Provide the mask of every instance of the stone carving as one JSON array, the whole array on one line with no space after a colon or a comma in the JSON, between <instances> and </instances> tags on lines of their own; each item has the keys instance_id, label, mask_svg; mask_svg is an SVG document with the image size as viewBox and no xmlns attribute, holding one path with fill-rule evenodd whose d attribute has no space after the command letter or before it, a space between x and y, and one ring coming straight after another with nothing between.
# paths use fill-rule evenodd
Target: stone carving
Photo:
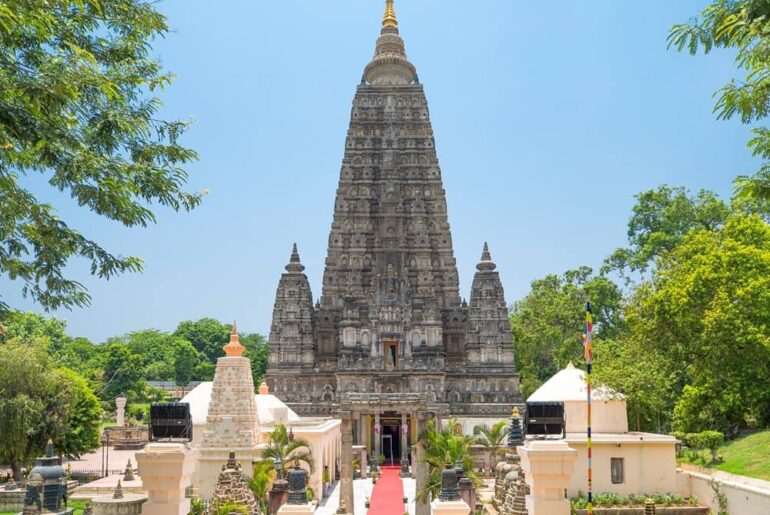
<instances>
[{"instance_id":1,"label":"stone carving","mask_svg":"<svg viewBox=\"0 0 770 515\"><path fill-rule=\"evenodd\" d=\"M428 395L432 402L450 400L453 414L506 416L521 399L515 370L506 302L500 278L486 244L476 271L469 303L464 302L459 295L459 280L446 206L446 200L425 93L407 56L397 25L383 26L374 55L355 94L335 202L319 302L314 305L309 282L294 245L289 263L278 284L269 339L267 381L275 393L299 414L319 416L328 413L337 399L327 391L350 391L340 384L397 371L404 387L428 371L438 377ZM480 379L507 384L505 390L482 396L478 386ZM288 376L307 388L310 398L295 386L284 387ZM365 381L360 393L374 393L375 381ZM449 384L454 394L446 395Z\"/></svg>"},{"instance_id":2,"label":"stone carving","mask_svg":"<svg viewBox=\"0 0 770 515\"><path fill-rule=\"evenodd\" d=\"M259 511L256 499L253 493L248 487L242 471L241 464L235 461L235 453L230 452L227 464L222 466L222 470L219 476L214 494L208 513L208 515L218 515L220 508L227 504L238 504L246 506L249 511L249 515L259 515Z\"/></svg>"}]
</instances>

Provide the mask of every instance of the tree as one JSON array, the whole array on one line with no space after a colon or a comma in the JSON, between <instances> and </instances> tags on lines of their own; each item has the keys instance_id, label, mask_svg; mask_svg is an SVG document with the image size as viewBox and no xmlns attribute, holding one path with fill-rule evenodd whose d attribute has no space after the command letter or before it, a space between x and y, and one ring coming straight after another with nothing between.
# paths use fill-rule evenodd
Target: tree
<instances>
[{"instance_id":1,"label":"tree","mask_svg":"<svg viewBox=\"0 0 770 515\"><path fill-rule=\"evenodd\" d=\"M421 501L428 501L432 498L436 499L441 488L441 473L448 462L454 467L459 459L462 464L464 475L474 483L475 489L479 487L478 476L473 466L474 462L471 446L474 442L474 438L455 431L457 424L456 419L449 419L439 428L433 419L428 421L425 430L417 437L424 442L425 448L424 462L428 468L428 478L420 487L416 494L416 498Z\"/></svg>"},{"instance_id":2,"label":"tree","mask_svg":"<svg viewBox=\"0 0 770 515\"><path fill-rule=\"evenodd\" d=\"M195 153L177 143L188 123L162 120L156 116L161 104L152 93L168 85L172 79L149 54L151 41L168 33L166 20L153 3L139 0L58 0L54 2L9 0L0 5L0 250L0 273L22 284L22 291L47 309L68 308L86 305L90 298L84 285L64 275L70 258L84 258L90 265L91 274L104 278L142 269L141 259L113 254L59 218L54 207L23 188L23 177L43 174L53 189L72 197L77 204L128 227L145 226L155 222L154 203L177 210L190 210L198 205L202 196L182 190L188 178L184 166L196 158ZM9 307L0 300L0 311Z\"/></svg>"},{"instance_id":3,"label":"tree","mask_svg":"<svg viewBox=\"0 0 770 515\"><path fill-rule=\"evenodd\" d=\"M589 267L565 272L562 276L552 275L532 282L531 290L524 299L514 304L510 318L517 369L521 375L521 389L524 396L529 396L543 383L571 361L577 362L582 359L582 333L585 317L585 301L590 300L594 306L595 334L597 339L616 336L622 329L621 305L622 295L618 287L606 277L594 275Z\"/></svg>"},{"instance_id":4,"label":"tree","mask_svg":"<svg viewBox=\"0 0 770 515\"><path fill-rule=\"evenodd\" d=\"M87 383L80 375L73 371L65 368L61 368L56 371L58 388L65 393L67 400L64 413L63 428L61 436L55 439L55 445L58 452L69 457L79 457L98 448L100 444L102 410L100 402Z\"/></svg>"},{"instance_id":5,"label":"tree","mask_svg":"<svg viewBox=\"0 0 770 515\"><path fill-rule=\"evenodd\" d=\"M253 380L255 385L261 384L263 377L267 370L268 352L268 344L264 336L255 333L245 334L240 337L240 341L247 348L243 355L251 360L251 364Z\"/></svg>"},{"instance_id":6,"label":"tree","mask_svg":"<svg viewBox=\"0 0 770 515\"><path fill-rule=\"evenodd\" d=\"M182 386L187 386L193 378L195 367L199 361L199 356L197 351L187 340L178 339L178 342L174 349L174 379L177 385Z\"/></svg>"},{"instance_id":7,"label":"tree","mask_svg":"<svg viewBox=\"0 0 770 515\"><path fill-rule=\"evenodd\" d=\"M475 443L483 446L489 453L493 461L492 465L493 467L497 464L503 445L507 438L508 434L508 426L506 421L499 421L490 427L487 423L474 426L473 431L475 438Z\"/></svg>"},{"instance_id":8,"label":"tree","mask_svg":"<svg viewBox=\"0 0 770 515\"><path fill-rule=\"evenodd\" d=\"M42 451L48 438L53 439L59 452L76 457L98 447L101 417L101 409L98 401L86 382L75 372L65 369L56 369L47 352L49 343L44 339L25 339L17 338L0 345L0 435L0 460L9 464L15 477L19 480L21 467L27 460Z\"/></svg>"},{"instance_id":9,"label":"tree","mask_svg":"<svg viewBox=\"0 0 770 515\"><path fill-rule=\"evenodd\" d=\"M223 346L228 343L232 325L223 323L211 318L204 318L196 321L184 321L179 324L173 334L188 341L200 352L204 355L209 362L215 363L218 358L224 355Z\"/></svg>"},{"instance_id":10,"label":"tree","mask_svg":"<svg viewBox=\"0 0 770 515\"><path fill-rule=\"evenodd\" d=\"M111 401L121 393L142 392L145 388L143 362L141 357L131 352L126 344L118 343L111 343L101 347L104 374L103 379L104 388L99 395L102 400Z\"/></svg>"},{"instance_id":11,"label":"tree","mask_svg":"<svg viewBox=\"0 0 770 515\"><path fill-rule=\"evenodd\" d=\"M637 202L634 206L628 225L629 247L617 249L605 262L603 271L615 271L630 281L629 273L643 273L649 270L656 258L676 248L688 232L695 229L715 230L722 226L730 213L730 208L714 194L706 190L701 190L695 195L690 194L685 188L662 185L656 189L643 192L636 195Z\"/></svg>"},{"instance_id":12,"label":"tree","mask_svg":"<svg viewBox=\"0 0 770 515\"><path fill-rule=\"evenodd\" d=\"M52 317L45 317L39 314L31 312L10 311L5 313L1 320L5 329L0 336L0 342L16 338L27 339L44 338L48 341L52 351L57 353L71 339L66 333L66 322Z\"/></svg>"},{"instance_id":13,"label":"tree","mask_svg":"<svg viewBox=\"0 0 770 515\"><path fill-rule=\"evenodd\" d=\"M21 480L21 466L36 452L33 443L36 432L40 431L44 424L45 395L51 391L47 357L44 348L47 342L39 340L35 341L28 340L23 342L17 338L0 345L0 435L0 461L8 463L16 480Z\"/></svg>"},{"instance_id":14,"label":"tree","mask_svg":"<svg viewBox=\"0 0 770 515\"><path fill-rule=\"evenodd\" d=\"M675 406L666 406L669 413L673 411L673 429L692 433L711 428L725 432L743 426L752 418L763 424L770 422L770 392L765 386L770 375L770 294L770 226L757 216L738 212L730 216L721 230L691 230L676 249L657 259L655 277L637 290L627 312L626 319L632 340L640 343L665 373L665 382L655 387L674 390Z\"/></svg>"},{"instance_id":15,"label":"tree","mask_svg":"<svg viewBox=\"0 0 770 515\"><path fill-rule=\"evenodd\" d=\"M707 54L717 48L734 50L736 68L744 74L737 80L732 78L718 92L715 110L718 119L723 120L738 118L745 124L751 124L753 136L747 143L753 154L764 161L753 177L739 176L735 182L737 196L739 200L767 202L770 196L770 129L759 124L768 117L770 102L770 54L770 3L765 0L716 0L707 7L691 23L674 25L671 29L668 38L669 46L681 51L687 49L693 56L701 50Z\"/></svg>"},{"instance_id":16,"label":"tree","mask_svg":"<svg viewBox=\"0 0 770 515\"><path fill-rule=\"evenodd\" d=\"M281 424L276 424L275 428L270 434L269 441L266 447L262 452L262 458L265 460L271 460L280 459L285 469L293 468L296 463L305 463L312 472L314 465L314 460L312 454L310 442L302 438L291 437L285 425Z\"/></svg>"}]
</instances>

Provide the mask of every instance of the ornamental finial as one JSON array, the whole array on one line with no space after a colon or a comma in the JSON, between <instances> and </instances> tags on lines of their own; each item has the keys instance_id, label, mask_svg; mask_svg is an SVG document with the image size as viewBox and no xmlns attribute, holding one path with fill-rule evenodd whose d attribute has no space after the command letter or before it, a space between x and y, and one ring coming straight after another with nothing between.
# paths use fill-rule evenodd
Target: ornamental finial
<instances>
[{"instance_id":1,"label":"ornamental finial","mask_svg":"<svg viewBox=\"0 0 770 515\"><path fill-rule=\"evenodd\" d=\"M233 321L229 343L223 347L223 351L224 350L227 357L240 357L244 353L245 347L240 343L237 331L236 323Z\"/></svg>"},{"instance_id":2,"label":"ornamental finial","mask_svg":"<svg viewBox=\"0 0 770 515\"><path fill-rule=\"evenodd\" d=\"M391 27L397 27L398 23L394 7L394 0L386 0L386 8L382 24L382 28Z\"/></svg>"}]
</instances>

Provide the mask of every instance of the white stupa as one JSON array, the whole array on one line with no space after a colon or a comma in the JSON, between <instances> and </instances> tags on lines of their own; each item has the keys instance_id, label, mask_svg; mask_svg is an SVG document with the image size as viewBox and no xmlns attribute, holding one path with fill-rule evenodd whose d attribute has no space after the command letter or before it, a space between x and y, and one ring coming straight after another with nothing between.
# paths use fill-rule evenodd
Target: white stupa
<instances>
[{"instance_id":1,"label":"white stupa","mask_svg":"<svg viewBox=\"0 0 770 515\"><path fill-rule=\"evenodd\" d=\"M570 362L567 367L553 376L528 398L526 402L563 402L565 407L566 429L567 433L578 433L585 432L587 428L587 386L585 372L577 368ZM603 385L597 385L592 390L592 399L593 431L600 433L623 433L628 432L628 423L625 396Z\"/></svg>"},{"instance_id":2,"label":"white stupa","mask_svg":"<svg viewBox=\"0 0 770 515\"><path fill-rule=\"evenodd\" d=\"M206 424L200 443L199 482L198 487L201 498L208 499L212 496L221 467L228 462L229 452L235 452L236 459L244 463L250 463L258 459L260 454L258 447L260 442L256 405L250 360L242 355L245 348L239 341L236 326L234 322L231 333L230 342L224 346L225 356L218 359L208 405ZM244 467L244 471L248 476L251 472L250 467Z\"/></svg>"}]
</instances>

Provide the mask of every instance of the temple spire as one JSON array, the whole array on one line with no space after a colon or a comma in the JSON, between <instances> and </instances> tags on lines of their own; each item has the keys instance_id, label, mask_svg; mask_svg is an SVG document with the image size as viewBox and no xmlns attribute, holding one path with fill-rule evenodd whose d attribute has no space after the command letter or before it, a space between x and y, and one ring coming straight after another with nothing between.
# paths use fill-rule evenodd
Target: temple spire
<instances>
[{"instance_id":1,"label":"temple spire","mask_svg":"<svg viewBox=\"0 0 770 515\"><path fill-rule=\"evenodd\" d=\"M477 270L482 271L492 271L496 269L496 264L492 260L491 256L487 242L485 241L480 261L477 265Z\"/></svg>"},{"instance_id":2,"label":"temple spire","mask_svg":"<svg viewBox=\"0 0 770 515\"><path fill-rule=\"evenodd\" d=\"M305 267L301 263L296 243L294 243L291 254L289 264L284 268L289 272L300 272L304 271Z\"/></svg>"},{"instance_id":3,"label":"temple spire","mask_svg":"<svg viewBox=\"0 0 770 515\"><path fill-rule=\"evenodd\" d=\"M392 27L397 27L398 23L394 6L394 0L386 0L386 6L385 13L383 19L382 26L383 28Z\"/></svg>"},{"instance_id":4,"label":"temple spire","mask_svg":"<svg viewBox=\"0 0 770 515\"><path fill-rule=\"evenodd\" d=\"M227 357L240 357L244 353L245 347L240 343L239 338L237 331L237 327L235 321L234 321L232 325L230 340L228 344L223 347L223 351L224 350Z\"/></svg>"}]
</instances>

